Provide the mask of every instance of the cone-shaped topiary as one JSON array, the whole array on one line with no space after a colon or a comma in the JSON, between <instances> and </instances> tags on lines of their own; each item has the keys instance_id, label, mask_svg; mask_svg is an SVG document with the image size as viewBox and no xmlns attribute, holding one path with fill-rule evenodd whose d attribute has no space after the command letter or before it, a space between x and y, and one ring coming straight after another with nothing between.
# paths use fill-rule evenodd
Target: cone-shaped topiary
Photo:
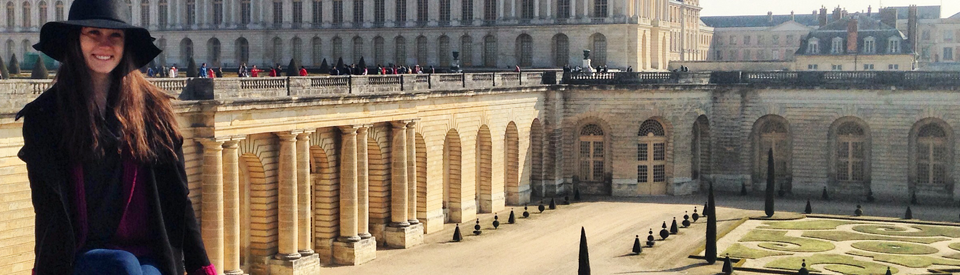
<instances>
[{"instance_id":1,"label":"cone-shaped topiary","mask_svg":"<svg viewBox=\"0 0 960 275\"><path fill-rule=\"evenodd\" d=\"M479 218L478 220L477 218L476 223L474 227L476 229L472 232L476 235L480 235L482 233L480 224L479 223Z\"/></svg>"},{"instance_id":2,"label":"cone-shaped topiary","mask_svg":"<svg viewBox=\"0 0 960 275\"><path fill-rule=\"evenodd\" d=\"M345 67L345 65L342 58L343 57L339 57L335 67L336 68L339 70L343 70Z\"/></svg>"},{"instance_id":3,"label":"cone-shaped topiary","mask_svg":"<svg viewBox=\"0 0 960 275\"><path fill-rule=\"evenodd\" d=\"M892 273L889 266L888 265L885 275L892 275Z\"/></svg>"},{"instance_id":4,"label":"cone-shaped topiary","mask_svg":"<svg viewBox=\"0 0 960 275\"><path fill-rule=\"evenodd\" d=\"M22 73L21 72L19 62L17 59L16 55L14 54L9 62L8 69L9 74L14 74L14 75Z\"/></svg>"},{"instance_id":5,"label":"cone-shaped topiary","mask_svg":"<svg viewBox=\"0 0 960 275\"><path fill-rule=\"evenodd\" d=\"M670 236L670 234L668 230L667 229L666 222L663 222L662 227L662 228L659 233L661 240L665 240L666 238Z\"/></svg>"},{"instance_id":6,"label":"cone-shaped topiary","mask_svg":"<svg viewBox=\"0 0 960 275\"><path fill-rule=\"evenodd\" d=\"M676 219L676 217L673 217L673 219L672 223L670 227L670 234L673 235L678 233L679 232L678 225Z\"/></svg>"},{"instance_id":7,"label":"cone-shaped topiary","mask_svg":"<svg viewBox=\"0 0 960 275\"><path fill-rule=\"evenodd\" d=\"M655 239L652 232L652 227L648 232L649 235L648 235L647 239L646 244L648 247L652 247L655 243Z\"/></svg>"},{"instance_id":8,"label":"cone-shaped topiary","mask_svg":"<svg viewBox=\"0 0 960 275\"><path fill-rule=\"evenodd\" d=\"M705 207L703 212L707 217L706 242L705 247L705 258L708 264L713 264L716 262L717 252L717 230L715 204L712 182L709 187L707 207Z\"/></svg>"},{"instance_id":9,"label":"cone-shaped topiary","mask_svg":"<svg viewBox=\"0 0 960 275\"><path fill-rule=\"evenodd\" d=\"M554 198L551 198L549 205L549 209L551 210L555 210L556 209L556 205L555 200Z\"/></svg>"},{"instance_id":10,"label":"cone-shaped topiary","mask_svg":"<svg viewBox=\"0 0 960 275\"><path fill-rule=\"evenodd\" d=\"M541 214L545 209L545 205L544 207L543 202L541 199L540 202L538 206L538 209Z\"/></svg>"},{"instance_id":11,"label":"cone-shaped topiary","mask_svg":"<svg viewBox=\"0 0 960 275\"><path fill-rule=\"evenodd\" d=\"M326 58L324 58L321 63L319 70L319 73L324 74L328 74L330 70L330 68Z\"/></svg>"},{"instance_id":12,"label":"cone-shaped topiary","mask_svg":"<svg viewBox=\"0 0 960 275\"><path fill-rule=\"evenodd\" d=\"M588 249L587 240L585 234L585 230L582 226L581 231L580 243L579 256L579 262L578 275L589 275L591 274Z\"/></svg>"},{"instance_id":13,"label":"cone-shaped topiary","mask_svg":"<svg viewBox=\"0 0 960 275\"><path fill-rule=\"evenodd\" d=\"M295 59L291 59L287 67L287 76L299 76L299 70L301 66L299 62Z\"/></svg>"},{"instance_id":14,"label":"cone-shaped topiary","mask_svg":"<svg viewBox=\"0 0 960 275\"><path fill-rule=\"evenodd\" d=\"M47 79L49 75L48 71L44 63L42 58L38 54L37 59L37 60L31 73L31 79Z\"/></svg>"},{"instance_id":15,"label":"cone-shaped topiary","mask_svg":"<svg viewBox=\"0 0 960 275\"><path fill-rule=\"evenodd\" d=\"M188 66L186 72L186 76L189 77L198 77L199 73L199 70L195 61L194 58L191 57L188 63Z\"/></svg>"},{"instance_id":16,"label":"cone-shaped topiary","mask_svg":"<svg viewBox=\"0 0 960 275\"><path fill-rule=\"evenodd\" d=\"M822 190L822 197L821 195L822 200L829 201L830 199L827 190L828 189L824 186Z\"/></svg>"},{"instance_id":17,"label":"cone-shaped topiary","mask_svg":"<svg viewBox=\"0 0 960 275\"><path fill-rule=\"evenodd\" d=\"M688 216L685 210L685 213L683 217L683 222L682 220L681 225L685 228L690 226L689 215Z\"/></svg>"},{"instance_id":18,"label":"cone-shaped topiary","mask_svg":"<svg viewBox=\"0 0 960 275\"><path fill-rule=\"evenodd\" d=\"M732 264L730 259L729 254L725 257L721 273L728 275L732 274L733 272Z\"/></svg>"},{"instance_id":19,"label":"cone-shaped topiary","mask_svg":"<svg viewBox=\"0 0 960 275\"><path fill-rule=\"evenodd\" d=\"M643 251L642 250L641 244L639 239L639 235L636 235L635 242L634 240L632 251L635 254L639 254Z\"/></svg>"},{"instance_id":20,"label":"cone-shaped topiary","mask_svg":"<svg viewBox=\"0 0 960 275\"><path fill-rule=\"evenodd\" d=\"M918 203L917 197L916 195L916 191L913 191L911 194L911 198L910 203L913 205L917 205Z\"/></svg>"},{"instance_id":21,"label":"cone-shaped topiary","mask_svg":"<svg viewBox=\"0 0 960 275\"><path fill-rule=\"evenodd\" d=\"M574 191L574 200L578 201L582 200L581 199L579 188L575 188Z\"/></svg>"},{"instance_id":22,"label":"cone-shaped topiary","mask_svg":"<svg viewBox=\"0 0 960 275\"><path fill-rule=\"evenodd\" d=\"M523 218L528 218L530 214L529 213L527 207L527 205L525 205L524 208L524 210L522 214Z\"/></svg>"},{"instance_id":23,"label":"cone-shaped topiary","mask_svg":"<svg viewBox=\"0 0 960 275\"><path fill-rule=\"evenodd\" d=\"M364 57L361 56L360 60L358 62L358 66L361 71L365 68L367 68L367 65L365 61Z\"/></svg>"},{"instance_id":24,"label":"cone-shaped topiary","mask_svg":"<svg viewBox=\"0 0 960 275\"><path fill-rule=\"evenodd\" d=\"M801 267L798 271L798 275L809 275L809 272L806 267L805 259L803 259L802 262Z\"/></svg>"},{"instance_id":25,"label":"cone-shaped topiary","mask_svg":"<svg viewBox=\"0 0 960 275\"><path fill-rule=\"evenodd\" d=\"M516 222L516 218L513 210L512 208L508 218L508 223L510 224L514 224Z\"/></svg>"},{"instance_id":26,"label":"cone-shaped topiary","mask_svg":"<svg viewBox=\"0 0 960 275\"><path fill-rule=\"evenodd\" d=\"M806 203L805 209L804 212L806 214L812 214L812 209L811 204L809 198Z\"/></svg>"},{"instance_id":27,"label":"cone-shaped topiary","mask_svg":"<svg viewBox=\"0 0 960 275\"><path fill-rule=\"evenodd\" d=\"M861 216L863 215L863 211L861 207L862 206L858 204L857 206L856 204L856 209L854 213L855 216Z\"/></svg>"},{"instance_id":28,"label":"cone-shaped topiary","mask_svg":"<svg viewBox=\"0 0 960 275\"><path fill-rule=\"evenodd\" d=\"M910 206L908 206L905 213L904 218L905 219L913 219L912 215L912 211Z\"/></svg>"},{"instance_id":29,"label":"cone-shaped topiary","mask_svg":"<svg viewBox=\"0 0 960 275\"><path fill-rule=\"evenodd\" d=\"M701 216L706 217L708 216L708 202L705 202L703 208L703 210Z\"/></svg>"},{"instance_id":30,"label":"cone-shaped topiary","mask_svg":"<svg viewBox=\"0 0 960 275\"><path fill-rule=\"evenodd\" d=\"M768 151L767 168L766 190L765 209L765 213L767 217L772 217L774 214L774 207L775 169L774 164L773 153L772 148Z\"/></svg>"},{"instance_id":31,"label":"cone-shaped topiary","mask_svg":"<svg viewBox=\"0 0 960 275\"><path fill-rule=\"evenodd\" d=\"M692 218L693 222L696 222L700 217L700 216L697 212L697 208L695 207L693 211Z\"/></svg>"},{"instance_id":32,"label":"cone-shaped topiary","mask_svg":"<svg viewBox=\"0 0 960 275\"><path fill-rule=\"evenodd\" d=\"M0 57L0 79L10 79L10 75L6 65L4 65L5 63L2 57Z\"/></svg>"},{"instance_id":33,"label":"cone-shaped topiary","mask_svg":"<svg viewBox=\"0 0 960 275\"><path fill-rule=\"evenodd\" d=\"M748 194L748 193L745 183L741 183L740 195L743 196L749 195Z\"/></svg>"},{"instance_id":34,"label":"cone-shaped topiary","mask_svg":"<svg viewBox=\"0 0 960 275\"><path fill-rule=\"evenodd\" d=\"M455 242L459 242L462 240L462 236L460 231L459 224L457 224L455 228L455 231L453 237L453 241Z\"/></svg>"}]
</instances>

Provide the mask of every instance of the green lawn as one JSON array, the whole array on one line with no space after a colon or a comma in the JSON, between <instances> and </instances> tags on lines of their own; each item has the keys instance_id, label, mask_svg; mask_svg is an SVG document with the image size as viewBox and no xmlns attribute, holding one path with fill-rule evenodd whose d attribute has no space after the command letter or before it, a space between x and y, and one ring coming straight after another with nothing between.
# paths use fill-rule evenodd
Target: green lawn
<instances>
[{"instance_id":1,"label":"green lawn","mask_svg":"<svg viewBox=\"0 0 960 275\"><path fill-rule=\"evenodd\" d=\"M940 226L918 225L909 225L910 229L905 225L880 225L872 224L870 225L862 225L854 226L852 230L859 232L871 234L875 234L889 236L912 237L941 237L960 238L960 229L952 227Z\"/></svg>"},{"instance_id":2,"label":"green lawn","mask_svg":"<svg viewBox=\"0 0 960 275\"><path fill-rule=\"evenodd\" d=\"M834 249L835 247L832 243L820 240L804 238L784 236L788 231L772 230L762 230L758 229L750 232L740 239L740 242L762 242L757 245L767 249L790 252L822 252Z\"/></svg>"},{"instance_id":3,"label":"green lawn","mask_svg":"<svg viewBox=\"0 0 960 275\"><path fill-rule=\"evenodd\" d=\"M960 251L960 243L952 243L948 245L949 247L950 248L955 250Z\"/></svg>"},{"instance_id":4,"label":"green lawn","mask_svg":"<svg viewBox=\"0 0 960 275\"><path fill-rule=\"evenodd\" d=\"M960 260L945 259L937 256L915 256L893 255L873 253L853 250L846 253L848 254L873 258L876 261L900 265L913 268L926 268L933 265L960 266Z\"/></svg>"},{"instance_id":5,"label":"green lawn","mask_svg":"<svg viewBox=\"0 0 960 275\"><path fill-rule=\"evenodd\" d=\"M896 241L929 244L941 241L949 240L950 239L939 237L913 238L907 237L880 236L880 235L865 234L853 232L839 231L807 231L802 234L803 237L815 238L832 241L870 240L879 241Z\"/></svg>"},{"instance_id":6,"label":"green lawn","mask_svg":"<svg viewBox=\"0 0 960 275\"><path fill-rule=\"evenodd\" d=\"M859 222L824 219L817 219L815 220L792 221L774 222L766 222L758 228L765 229L775 229L798 230L825 230L836 229L837 226L849 224L859 224Z\"/></svg>"},{"instance_id":7,"label":"green lawn","mask_svg":"<svg viewBox=\"0 0 960 275\"><path fill-rule=\"evenodd\" d=\"M852 247L861 250L880 253L908 255L918 255L933 254L940 251L936 248L920 244L898 242L878 241L867 241L863 242L856 242L851 244Z\"/></svg>"},{"instance_id":8,"label":"green lawn","mask_svg":"<svg viewBox=\"0 0 960 275\"><path fill-rule=\"evenodd\" d=\"M801 262L805 259L809 270L814 271L819 271L823 269L849 275L859 275L884 274L887 269L886 265L870 262L861 261L847 255L831 254L818 254L807 257L792 257L774 260L766 264L765 267L772 268L797 271L801 266ZM899 270L892 266L891 273L897 274Z\"/></svg>"},{"instance_id":9,"label":"green lawn","mask_svg":"<svg viewBox=\"0 0 960 275\"><path fill-rule=\"evenodd\" d=\"M755 259L773 256L790 255L785 253L747 247L738 243L735 243L719 255L729 255L734 258L738 258Z\"/></svg>"}]
</instances>

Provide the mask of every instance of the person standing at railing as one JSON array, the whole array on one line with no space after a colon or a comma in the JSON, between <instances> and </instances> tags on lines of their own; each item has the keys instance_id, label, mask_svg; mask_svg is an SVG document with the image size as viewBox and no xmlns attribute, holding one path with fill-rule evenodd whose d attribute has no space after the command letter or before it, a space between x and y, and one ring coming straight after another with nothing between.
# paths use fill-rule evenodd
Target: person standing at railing
<instances>
[{"instance_id":1,"label":"person standing at railing","mask_svg":"<svg viewBox=\"0 0 960 275\"><path fill-rule=\"evenodd\" d=\"M521 72L520 66L519 65L515 65L515 67L514 72L518 72L517 73Z\"/></svg>"},{"instance_id":2,"label":"person standing at railing","mask_svg":"<svg viewBox=\"0 0 960 275\"><path fill-rule=\"evenodd\" d=\"M199 69L199 73L198 77L203 78L208 78L208 69L206 63L202 63L201 67Z\"/></svg>"},{"instance_id":3,"label":"person standing at railing","mask_svg":"<svg viewBox=\"0 0 960 275\"><path fill-rule=\"evenodd\" d=\"M277 75L277 71L275 67L271 67L269 73L269 77L276 77Z\"/></svg>"},{"instance_id":4,"label":"person standing at railing","mask_svg":"<svg viewBox=\"0 0 960 275\"><path fill-rule=\"evenodd\" d=\"M250 71L250 76L256 78L262 70L259 70L256 65L253 65Z\"/></svg>"},{"instance_id":5,"label":"person standing at railing","mask_svg":"<svg viewBox=\"0 0 960 275\"><path fill-rule=\"evenodd\" d=\"M223 77L222 67L218 67L218 69L216 71L215 75L218 79L219 78Z\"/></svg>"},{"instance_id":6,"label":"person standing at railing","mask_svg":"<svg viewBox=\"0 0 960 275\"><path fill-rule=\"evenodd\" d=\"M181 134L171 96L147 80L139 70L161 53L147 29L125 23L128 13L121 0L75 0L70 8L68 20L45 23L33 48L61 63L52 86L17 113L15 120L23 119L22 129L23 145L17 156L25 163L34 213L34 241L31 245L33 274L42 275L135 274L155 275L164 274L216 275L217 271L208 258L189 192L183 149L184 138Z\"/></svg>"},{"instance_id":7,"label":"person standing at railing","mask_svg":"<svg viewBox=\"0 0 960 275\"><path fill-rule=\"evenodd\" d=\"M175 64L173 67L172 65L167 76L170 78L176 78L178 74L178 70L177 69Z\"/></svg>"},{"instance_id":8,"label":"person standing at railing","mask_svg":"<svg viewBox=\"0 0 960 275\"><path fill-rule=\"evenodd\" d=\"M299 72L298 71L300 77L301 76L307 76L308 74L307 69L306 71L305 67L301 66Z\"/></svg>"},{"instance_id":9,"label":"person standing at railing","mask_svg":"<svg viewBox=\"0 0 960 275\"><path fill-rule=\"evenodd\" d=\"M247 77L248 75L247 71L247 67L245 63L242 63L238 70L238 77Z\"/></svg>"},{"instance_id":10,"label":"person standing at railing","mask_svg":"<svg viewBox=\"0 0 960 275\"><path fill-rule=\"evenodd\" d=\"M211 68L209 68L208 71L207 76L212 79L216 77L214 70Z\"/></svg>"}]
</instances>

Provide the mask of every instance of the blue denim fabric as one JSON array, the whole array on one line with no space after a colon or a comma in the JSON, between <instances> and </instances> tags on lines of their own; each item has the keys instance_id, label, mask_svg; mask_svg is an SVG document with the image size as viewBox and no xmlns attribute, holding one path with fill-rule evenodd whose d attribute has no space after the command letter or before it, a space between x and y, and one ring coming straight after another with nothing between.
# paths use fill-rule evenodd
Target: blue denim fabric
<instances>
[{"instance_id":1,"label":"blue denim fabric","mask_svg":"<svg viewBox=\"0 0 960 275\"><path fill-rule=\"evenodd\" d=\"M121 250L103 249L92 249L77 256L75 266L74 275L92 275L96 274L111 275L161 275L154 261L148 258L138 258L129 252Z\"/></svg>"}]
</instances>

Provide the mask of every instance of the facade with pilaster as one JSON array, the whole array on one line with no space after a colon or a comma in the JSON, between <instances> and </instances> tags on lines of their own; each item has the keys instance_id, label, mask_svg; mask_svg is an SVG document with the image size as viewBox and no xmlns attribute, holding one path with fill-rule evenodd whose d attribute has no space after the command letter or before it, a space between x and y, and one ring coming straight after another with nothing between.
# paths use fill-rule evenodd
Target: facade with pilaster
<instances>
[{"instance_id":1,"label":"facade with pilaster","mask_svg":"<svg viewBox=\"0 0 960 275\"><path fill-rule=\"evenodd\" d=\"M261 66L286 65L293 58L308 67L319 67L324 59L332 66L341 57L346 64L358 63L362 56L367 65L387 64L432 66L447 68L454 63L453 52L460 52L459 63L464 68L498 69L520 67L552 68L582 65L582 50L592 50L592 65L605 65L612 68L665 69L670 60L705 60L713 29L700 25L698 1L650 0L128 0L129 22L148 28L157 39L156 44L165 51L155 61L155 65L185 67L190 58L217 67L236 68L242 63ZM46 21L65 20L71 0L0 0L0 33L4 37L0 51L7 61L15 54L22 60L25 54L35 52L30 46L37 42L39 29Z\"/></svg>"}]
</instances>

